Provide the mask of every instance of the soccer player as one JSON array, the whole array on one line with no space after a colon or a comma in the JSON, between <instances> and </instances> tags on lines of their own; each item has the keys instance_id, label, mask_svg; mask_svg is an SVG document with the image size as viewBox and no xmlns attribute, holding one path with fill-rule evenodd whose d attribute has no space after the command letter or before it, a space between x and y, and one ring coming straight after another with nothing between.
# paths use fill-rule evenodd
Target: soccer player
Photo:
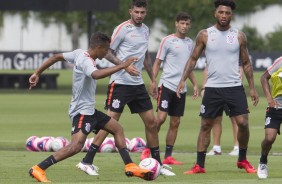
<instances>
[{"instance_id":1,"label":"soccer player","mask_svg":"<svg viewBox=\"0 0 282 184\"><path fill-rule=\"evenodd\" d=\"M174 164L179 165L184 164L176 160L172 157L172 153L174 145L176 139L181 116L183 116L185 107L186 91L187 91L186 86L181 96L180 100L176 95L177 85L182 75L183 70L188 59L192 51L193 47L193 40L186 36L191 26L191 16L184 12L180 12L182 13L177 14L175 23L176 33L169 35L162 39L153 67L153 80L150 86L151 93L154 94L153 98L157 99L157 112L158 132L162 124L166 121L167 115L171 116L170 117L170 125L167 133L166 140L166 147L164 159L162 164ZM198 89L196 81L193 73L191 73L189 77L193 86L194 93L193 96L194 100L198 95ZM156 86L156 80L161 64L163 64L163 70L158 86L158 93ZM150 156L150 150L147 148L145 148L140 158L142 160Z\"/></svg>"},{"instance_id":2,"label":"soccer player","mask_svg":"<svg viewBox=\"0 0 282 184\"><path fill-rule=\"evenodd\" d=\"M143 23L142 23L147 13L147 0L133 0L129 12L131 16L131 19L127 20L116 27L113 33L110 48L115 54L111 53L105 58L109 60L118 59L122 61L132 56L138 57L138 61L134 63L134 72L138 74L137 76L131 76L128 72L121 70L111 76L108 89L107 97L105 105L108 115L117 120L119 119L126 104L132 113L138 113L144 123L147 143L151 151L152 157L157 160L162 166L160 172L160 174L168 176L174 176L175 174L169 170L166 166L162 164L159 151L159 144L157 127L157 123L154 116L152 103L149 95L145 87L142 75L142 69L144 65L151 80L153 80L152 75L152 71L151 60L148 51L149 28ZM86 155L83 159L77 166L80 169L90 175L96 175L98 174L92 164L96 153L99 147L107 136L108 132L104 131L100 131L95 137Z\"/></svg>"},{"instance_id":3,"label":"soccer player","mask_svg":"<svg viewBox=\"0 0 282 184\"><path fill-rule=\"evenodd\" d=\"M127 67L139 59L135 57L128 58L123 64L108 68L99 70L96 67L95 59L102 59L107 54L110 44L110 38L102 33L98 32L93 34L92 35L90 41L90 48L87 50L78 49L71 52L56 54L45 61L35 72L29 79L30 85L30 89L38 83L40 74L50 66L59 61L67 61L74 65L73 70L73 74L72 97L69 109L69 115L72 122L72 129L71 134L72 136L70 144L56 152L38 164L34 166L29 170L29 174L41 182L50 182L46 177L45 170L52 165L76 154L81 151L88 134L92 132L96 133L102 130L109 132L114 136L117 147L125 165L125 174L128 176L134 176L149 180L151 179L153 172L139 168L140 167L133 163L126 148L125 138L123 130L120 124L113 118L95 109L95 99L94 99L96 88L96 80L110 75L118 71Z\"/></svg>"},{"instance_id":4,"label":"soccer player","mask_svg":"<svg viewBox=\"0 0 282 184\"><path fill-rule=\"evenodd\" d=\"M261 156L259 161L257 174L259 178L264 179L268 178L268 165L267 167L268 159L267 159L270 149L271 151L272 146L276 139L277 134L280 134L280 127L282 120L282 87L281 83L282 79L282 57L278 57L274 62L264 73L261 77L261 81L262 87L268 103L268 106L266 110L265 123L265 136L261 144ZM269 78L272 84L272 89L270 90Z\"/></svg>"},{"instance_id":5,"label":"soccer player","mask_svg":"<svg viewBox=\"0 0 282 184\"><path fill-rule=\"evenodd\" d=\"M253 71L247 47L247 40L244 33L232 27L230 24L235 6L235 2L232 0L214 0L215 10L214 16L216 19L216 24L199 32L196 38L196 44L190 57L187 63L183 74L178 86L177 91L179 98L185 84L185 81L194 68L198 59L204 50L207 61L208 71L207 81L205 85L205 93L203 97L200 111L201 123L197 144L197 161L193 168L183 174L190 174L205 173L205 164L206 152L210 142L210 134L212 127L215 122L217 117L222 115L224 103L230 108L230 115L235 117L238 127L239 157L238 156L237 167L241 169L244 168L247 173L256 173L256 169L248 162L246 157L249 138L248 113L249 113L246 95L240 78L239 67L239 61L241 61L250 89L250 96L255 107L258 104L259 98L254 86Z\"/></svg>"},{"instance_id":6,"label":"soccer player","mask_svg":"<svg viewBox=\"0 0 282 184\"><path fill-rule=\"evenodd\" d=\"M205 155L213 156L214 155L220 155L222 154L221 149L221 145L220 143L222 131L222 116L218 116L217 119L213 125L212 129L213 141L213 145L212 149ZM226 115L229 116L232 125L233 131L233 146L234 144L233 150L229 153L227 153L231 156L238 156L239 152L239 144L237 139L238 129L238 127L235 118L230 116L230 110L226 104L223 106L223 110L224 110ZM203 84L207 83L206 82L207 76L207 67L206 65L203 76ZM239 70L240 68L240 77L243 82L243 80L244 74L242 66L240 64ZM201 90L201 96L203 97L205 89L204 84Z\"/></svg>"}]
</instances>

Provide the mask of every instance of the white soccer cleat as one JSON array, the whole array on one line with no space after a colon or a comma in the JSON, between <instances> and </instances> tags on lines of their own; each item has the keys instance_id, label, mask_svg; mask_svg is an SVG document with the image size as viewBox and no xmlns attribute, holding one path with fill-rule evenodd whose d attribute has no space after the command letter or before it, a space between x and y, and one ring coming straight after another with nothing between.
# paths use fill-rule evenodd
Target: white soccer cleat
<instances>
[{"instance_id":1,"label":"white soccer cleat","mask_svg":"<svg viewBox=\"0 0 282 184\"><path fill-rule=\"evenodd\" d=\"M231 156L238 156L239 154L239 149L234 149L228 154Z\"/></svg>"},{"instance_id":2,"label":"white soccer cleat","mask_svg":"<svg viewBox=\"0 0 282 184\"><path fill-rule=\"evenodd\" d=\"M97 166L89 164L86 164L82 162L79 163L75 166L89 175L99 175L98 172L99 168Z\"/></svg>"},{"instance_id":3,"label":"white soccer cleat","mask_svg":"<svg viewBox=\"0 0 282 184\"><path fill-rule=\"evenodd\" d=\"M268 176L268 169L267 164L265 164L259 163L257 171L258 178L262 179L266 179Z\"/></svg>"},{"instance_id":4,"label":"white soccer cleat","mask_svg":"<svg viewBox=\"0 0 282 184\"><path fill-rule=\"evenodd\" d=\"M218 151L212 148L208 153L205 154L208 156L221 155L222 154L221 151Z\"/></svg>"},{"instance_id":5,"label":"white soccer cleat","mask_svg":"<svg viewBox=\"0 0 282 184\"><path fill-rule=\"evenodd\" d=\"M176 174L169 170L173 169L169 166L165 164L164 163L161 167L160 171L160 175L169 176L175 176Z\"/></svg>"}]
</instances>

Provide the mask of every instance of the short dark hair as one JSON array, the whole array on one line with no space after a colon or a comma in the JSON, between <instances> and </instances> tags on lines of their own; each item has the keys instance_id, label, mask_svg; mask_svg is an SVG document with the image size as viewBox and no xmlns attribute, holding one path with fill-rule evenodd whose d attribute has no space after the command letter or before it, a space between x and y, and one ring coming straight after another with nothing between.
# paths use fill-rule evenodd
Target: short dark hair
<instances>
[{"instance_id":1,"label":"short dark hair","mask_svg":"<svg viewBox=\"0 0 282 184\"><path fill-rule=\"evenodd\" d=\"M147 0L132 0L131 8L135 7L133 6L138 7L145 7L146 9L147 5Z\"/></svg>"},{"instance_id":2,"label":"short dark hair","mask_svg":"<svg viewBox=\"0 0 282 184\"><path fill-rule=\"evenodd\" d=\"M104 33L100 32L96 32L92 34L90 40L90 47L93 48L94 48L101 45L105 45L106 43L110 43L111 41L110 37Z\"/></svg>"},{"instance_id":3,"label":"short dark hair","mask_svg":"<svg viewBox=\"0 0 282 184\"><path fill-rule=\"evenodd\" d=\"M229 6L232 10L235 10L236 9L236 5L234 1L235 0L215 0L214 2L215 8L216 8L221 5L225 6Z\"/></svg>"},{"instance_id":4,"label":"short dark hair","mask_svg":"<svg viewBox=\"0 0 282 184\"><path fill-rule=\"evenodd\" d=\"M192 18L188 13L184 12L181 12L177 14L176 17L176 21L179 22L181 20L192 20Z\"/></svg>"}]
</instances>

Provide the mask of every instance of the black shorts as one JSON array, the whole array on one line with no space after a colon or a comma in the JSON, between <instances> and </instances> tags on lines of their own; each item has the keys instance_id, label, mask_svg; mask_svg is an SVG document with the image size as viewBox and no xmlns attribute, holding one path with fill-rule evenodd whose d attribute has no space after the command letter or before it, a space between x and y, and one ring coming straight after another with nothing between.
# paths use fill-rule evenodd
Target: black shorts
<instances>
[{"instance_id":1,"label":"black shorts","mask_svg":"<svg viewBox=\"0 0 282 184\"><path fill-rule=\"evenodd\" d=\"M229 109L230 109L229 114L230 117L249 113L249 112L246 95L243 86L235 86L237 87L216 88L206 87L205 89L205 93L203 97L200 111L200 115L204 118L214 118L218 116L222 116L223 112L224 105L226 104Z\"/></svg>"},{"instance_id":2,"label":"black shorts","mask_svg":"<svg viewBox=\"0 0 282 184\"><path fill-rule=\"evenodd\" d=\"M72 126L72 130L71 135L75 134L76 133L80 130L82 130L83 134L87 135L91 132L94 132L96 135L99 131L99 130L104 128L105 124L109 122L111 118L112 117L110 117L102 112L99 111L95 109L95 113L92 115L87 115L77 114L73 119Z\"/></svg>"},{"instance_id":3,"label":"black shorts","mask_svg":"<svg viewBox=\"0 0 282 184\"><path fill-rule=\"evenodd\" d=\"M152 103L144 84L138 85L129 85L117 84L113 82L108 87L107 98L105 104L105 109L109 109L114 112L121 113L122 113L125 105L127 104L132 114L133 113L139 113L147 111L153 109Z\"/></svg>"},{"instance_id":4,"label":"black shorts","mask_svg":"<svg viewBox=\"0 0 282 184\"><path fill-rule=\"evenodd\" d=\"M186 97L186 93L180 94L182 98L178 98L175 92L167 88L162 85L158 88L158 92L157 105L158 110L166 112L171 116L182 116L184 115L185 103Z\"/></svg>"},{"instance_id":5,"label":"black shorts","mask_svg":"<svg viewBox=\"0 0 282 184\"><path fill-rule=\"evenodd\" d=\"M282 109L270 108L269 107L266 109L265 124L265 129L267 128L271 128L276 129L278 130L278 134L280 134L280 127L282 120Z\"/></svg>"},{"instance_id":6,"label":"black shorts","mask_svg":"<svg viewBox=\"0 0 282 184\"><path fill-rule=\"evenodd\" d=\"M226 115L226 116L230 116L230 110L228 106L226 105L228 104L224 104L223 109Z\"/></svg>"}]
</instances>

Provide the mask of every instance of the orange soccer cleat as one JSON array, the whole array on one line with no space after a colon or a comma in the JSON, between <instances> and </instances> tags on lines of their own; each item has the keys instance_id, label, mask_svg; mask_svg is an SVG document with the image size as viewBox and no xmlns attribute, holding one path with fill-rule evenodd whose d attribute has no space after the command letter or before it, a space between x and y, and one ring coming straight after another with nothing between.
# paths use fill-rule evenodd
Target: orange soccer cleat
<instances>
[{"instance_id":1,"label":"orange soccer cleat","mask_svg":"<svg viewBox=\"0 0 282 184\"><path fill-rule=\"evenodd\" d=\"M41 168L36 165L32 167L29 171L30 176L35 178L36 179L40 182L52 182L48 180L47 180L46 176L45 171L41 169Z\"/></svg>"}]
</instances>

